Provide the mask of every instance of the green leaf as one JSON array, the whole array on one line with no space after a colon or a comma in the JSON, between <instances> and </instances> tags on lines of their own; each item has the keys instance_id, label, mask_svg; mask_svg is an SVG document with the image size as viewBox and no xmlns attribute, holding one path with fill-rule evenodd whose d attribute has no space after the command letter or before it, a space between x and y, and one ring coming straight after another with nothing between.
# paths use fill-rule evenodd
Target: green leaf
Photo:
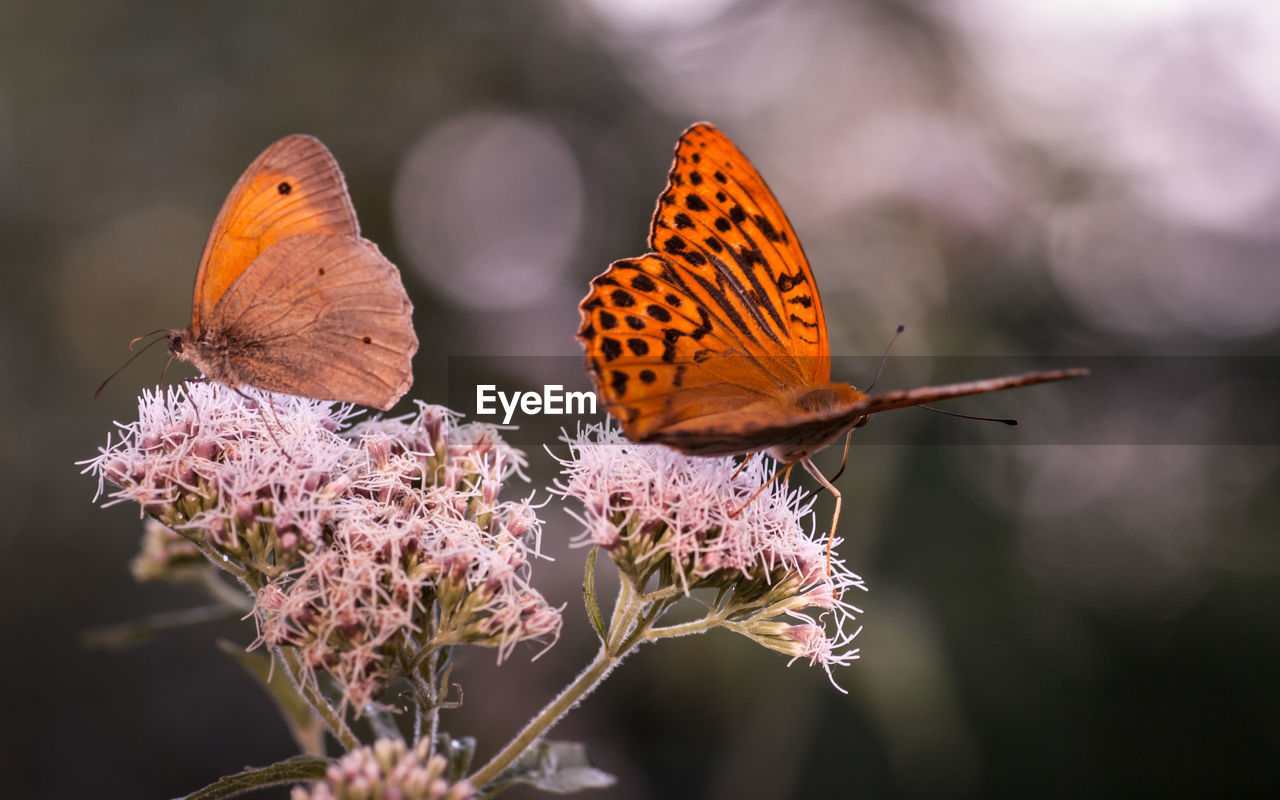
<instances>
[{"instance_id":1,"label":"green leaf","mask_svg":"<svg viewBox=\"0 0 1280 800\"><path fill-rule=\"evenodd\" d=\"M89 649L123 649L141 644L159 633L174 629L207 622L238 617L240 613L223 605L211 605L155 614L130 622L98 627L84 632L81 636L81 644Z\"/></svg>"},{"instance_id":2,"label":"green leaf","mask_svg":"<svg viewBox=\"0 0 1280 800\"><path fill-rule=\"evenodd\" d=\"M532 745L486 788L486 793L505 788L511 784L523 783L551 793L565 794L588 789L606 788L616 783L616 777L592 766L584 745L576 742L551 742L539 740Z\"/></svg>"},{"instance_id":3,"label":"green leaf","mask_svg":"<svg viewBox=\"0 0 1280 800\"><path fill-rule=\"evenodd\" d=\"M296 756L266 767L256 768L247 768L242 772L222 777L213 783L186 796L184 800L214 800L231 797L264 787L319 779L324 777L327 768L331 762L327 759L310 756Z\"/></svg>"},{"instance_id":4,"label":"green leaf","mask_svg":"<svg viewBox=\"0 0 1280 800\"><path fill-rule=\"evenodd\" d=\"M223 652L234 659L259 682L280 711L296 742L303 752L312 756L323 756L325 752L325 731L322 720L318 718L287 677L283 668L272 672L270 659L261 652L247 652L236 643L220 639L216 644Z\"/></svg>"},{"instance_id":5,"label":"green leaf","mask_svg":"<svg viewBox=\"0 0 1280 800\"><path fill-rule=\"evenodd\" d=\"M437 751L445 755L450 765L448 774L451 781L455 781L465 775L470 768L476 745L476 737L463 737L459 739L454 739L446 733L441 733L437 740L438 744Z\"/></svg>"},{"instance_id":6,"label":"green leaf","mask_svg":"<svg viewBox=\"0 0 1280 800\"><path fill-rule=\"evenodd\" d=\"M586 608L591 625L597 633L602 642L606 639L606 633L603 619L598 606L596 582L596 565L599 547L593 547L587 556L583 588Z\"/></svg>"}]
</instances>

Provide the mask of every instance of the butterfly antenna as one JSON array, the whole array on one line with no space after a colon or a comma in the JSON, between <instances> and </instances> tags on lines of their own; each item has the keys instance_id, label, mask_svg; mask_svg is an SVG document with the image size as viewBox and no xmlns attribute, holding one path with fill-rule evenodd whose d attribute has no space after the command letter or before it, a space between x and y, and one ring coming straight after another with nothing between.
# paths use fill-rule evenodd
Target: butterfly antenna
<instances>
[{"instance_id":1,"label":"butterfly antenna","mask_svg":"<svg viewBox=\"0 0 1280 800\"><path fill-rule=\"evenodd\" d=\"M895 332L887 346L876 374L870 385L866 388L865 392L870 393L879 379L887 362L888 355L893 345L897 339L905 330L905 325L899 324Z\"/></svg>"},{"instance_id":2,"label":"butterfly antenna","mask_svg":"<svg viewBox=\"0 0 1280 800\"><path fill-rule=\"evenodd\" d=\"M107 384L130 364L156 343L163 340L163 338L156 338L135 352L118 368L114 371L102 382L94 393L93 398L96 400ZM135 345L141 340L159 333L167 333L167 330L159 330L134 339L130 342L129 349L132 352Z\"/></svg>"},{"instance_id":3,"label":"butterfly antenna","mask_svg":"<svg viewBox=\"0 0 1280 800\"><path fill-rule=\"evenodd\" d=\"M163 333L168 334L168 329L159 329L135 338L129 343L129 349L131 352L136 344L140 341L154 335ZM150 343L146 346L149 347Z\"/></svg>"},{"instance_id":4,"label":"butterfly antenna","mask_svg":"<svg viewBox=\"0 0 1280 800\"><path fill-rule=\"evenodd\" d=\"M905 330L904 324L899 324L886 348L876 374L871 383L865 391L869 394L881 376L887 362L888 355L897 339ZM847 433L843 453L841 466L837 472L829 481L833 482L838 479L843 473L847 465L847 458L851 442L852 431L868 422L868 416L863 416L856 421Z\"/></svg>"},{"instance_id":5,"label":"butterfly antenna","mask_svg":"<svg viewBox=\"0 0 1280 800\"><path fill-rule=\"evenodd\" d=\"M729 514L730 518L735 518L748 506L767 488L775 482L779 476L784 476L784 484L788 479L794 465L794 461L784 469L777 470L771 478L760 486L744 503L735 510L731 510Z\"/></svg>"},{"instance_id":6,"label":"butterfly antenna","mask_svg":"<svg viewBox=\"0 0 1280 800\"><path fill-rule=\"evenodd\" d=\"M1021 423L1015 418L995 418L971 415L954 412L939 408L927 405L920 405L918 407L932 412L969 420L980 421L998 422L1010 426L1017 426Z\"/></svg>"},{"instance_id":7,"label":"butterfly antenna","mask_svg":"<svg viewBox=\"0 0 1280 800\"><path fill-rule=\"evenodd\" d=\"M835 499L835 506L826 549L826 564L828 578L831 574L831 551L835 536L842 504L842 496L838 489L822 475L821 471L814 465L807 455L799 461L809 474L825 488L831 492Z\"/></svg>"}]
</instances>

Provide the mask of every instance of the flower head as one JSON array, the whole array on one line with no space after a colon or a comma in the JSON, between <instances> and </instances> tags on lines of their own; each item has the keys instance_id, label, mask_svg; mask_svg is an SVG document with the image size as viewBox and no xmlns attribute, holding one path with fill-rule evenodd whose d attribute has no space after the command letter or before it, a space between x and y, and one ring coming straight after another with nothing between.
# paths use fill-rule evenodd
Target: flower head
<instances>
[{"instance_id":1,"label":"flower head","mask_svg":"<svg viewBox=\"0 0 1280 800\"><path fill-rule=\"evenodd\" d=\"M521 641L556 639L561 617L528 582L542 523L528 502L500 501L502 484L523 466L523 454L507 445L487 426L458 426L452 411L420 403L417 414L350 425L350 406L262 394L252 397L212 384L194 384L185 388L142 395L137 422L120 425L121 439L103 449L87 468L115 486L107 504L131 499L213 563L232 573L255 597L260 644L297 650L304 684L318 688L321 674L329 674L343 690L343 703L364 710L390 681L413 670L427 653L460 643L494 647L502 659ZM168 538L159 542L180 555L191 556Z\"/></svg>"},{"instance_id":2,"label":"flower head","mask_svg":"<svg viewBox=\"0 0 1280 800\"><path fill-rule=\"evenodd\" d=\"M294 787L291 800L364 800L368 798L399 798L403 800L465 800L476 795L475 789L465 779L451 783L447 778L447 759L441 754L429 755L428 742L423 740L411 751L401 740L380 739L372 745L349 752L327 770L324 780L313 784L310 788Z\"/></svg>"},{"instance_id":3,"label":"flower head","mask_svg":"<svg viewBox=\"0 0 1280 800\"><path fill-rule=\"evenodd\" d=\"M602 547L637 590L652 592L668 583L686 592L703 587L716 588L726 600L724 625L772 649L829 668L856 659L858 650L849 646L858 630L847 632L861 610L842 599L849 588L866 589L862 581L836 556L827 574L825 538L807 534L802 523L809 514L813 499L781 483L765 485L775 466L761 457L740 470L732 458L689 457L663 446L632 443L611 427L591 426L568 440L571 456L561 461L565 477L555 491L582 502L583 543Z\"/></svg>"}]
</instances>

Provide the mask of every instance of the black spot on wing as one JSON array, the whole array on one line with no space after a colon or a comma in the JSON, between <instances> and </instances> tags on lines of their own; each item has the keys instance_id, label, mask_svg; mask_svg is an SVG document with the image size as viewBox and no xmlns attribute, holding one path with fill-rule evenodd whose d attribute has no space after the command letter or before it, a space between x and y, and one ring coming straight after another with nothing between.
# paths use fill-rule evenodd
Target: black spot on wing
<instances>
[{"instance_id":1,"label":"black spot on wing","mask_svg":"<svg viewBox=\"0 0 1280 800\"><path fill-rule=\"evenodd\" d=\"M628 379L627 373L621 370L611 370L611 376L610 385L619 397L625 396Z\"/></svg>"},{"instance_id":2,"label":"black spot on wing","mask_svg":"<svg viewBox=\"0 0 1280 800\"><path fill-rule=\"evenodd\" d=\"M656 289L656 285L648 275L642 272L639 272L631 278L630 284L632 288L645 293L652 292Z\"/></svg>"},{"instance_id":3,"label":"black spot on wing","mask_svg":"<svg viewBox=\"0 0 1280 800\"><path fill-rule=\"evenodd\" d=\"M609 337L604 337L601 339L600 350L606 361L612 361L622 355L622 347L620 342L616 339Z\"/></svg>"},{"instance_id":4,"label":"black spot on wing","mask_svg":"<svg viewBox=\"0 0 1280 800\"><path fill-rule=\"evenodd\" d=\"M804 279L802 275L798 273L794 276L786 273L780 273L777 279L777 286L779 291L785 294L798 285L804 283Z\"/></svg>"}]
</instances>

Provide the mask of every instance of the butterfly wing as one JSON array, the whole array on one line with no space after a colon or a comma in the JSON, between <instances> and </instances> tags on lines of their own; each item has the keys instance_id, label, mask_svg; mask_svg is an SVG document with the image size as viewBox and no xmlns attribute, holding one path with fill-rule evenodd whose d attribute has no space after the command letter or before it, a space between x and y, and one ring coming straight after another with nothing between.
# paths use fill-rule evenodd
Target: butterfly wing
<instances>
[{"instance_id":1,"label":"butterfly wing","mask_svg":"<svg viewBox=\"0 0 1280 800\"><path fill-rule=\"evenodd\" d=\"M408 390L412 380L411 360L419 344L411 320L412 307L395 266L384 257L372 242L342 235L307 233L282 239L268 248L241 273L209 314L204 347L213 354L203 357L232 383L320 399L340 400L388 409Z\"/></svg>"},{"instance_id":2,"label":"butterfly wing","mask_svg":"<svg viewBox=\"0 0 1280 800\"><path fill-rule=\"evenodd\" d=\"M697 123L680 136L666 188L658 200L649 235L650 249L686 266L697 278L688 287L700 303L721 312L753 350L792 357L805 384L823 384L830 380L829 347L824 316L816 284L803 249L784 211L756 169L726 135L708 123Z\"/></svg>"},{"instance_id":3,"label":"butterfly wing","mask_svg":"<svg viewBox=\"0 0 1280 800\"><path fill-rule=\"evenodd\" d=\"M776 401L801 387L828 381L829 363L825 324L810 269L789 222L755 169L724 135L706 123L692 126L679 140L667 186L658 202L648 240L654 251L642 257L618 261L593 281L591 291L581 304L582 322L578 335L606 408L621 421L628 436L637 441L661 441L663 432L678 427L683 431L680 450L697 452L696 433L704 425L716 428L716 441L746 440L754 430L777 423L785 408Z\"/></svg>"},{"instance_id":4,"label":"butterfly wing","mask_svg":"<svg viewBox=\"0 0 1280 800\"><path fill-rule=\"evenodd\" d=\"M789 360L752 355L731 324L689 294L686 288L691 278L686 268L655 253L616 262L603 274L593 280L591 292L581 305L582 323L577 335L587 352L587 371L594 377L607 410L622 422L629 438L644 442L664 427L723 413L780 393L795 375L776 376L780 367L791 366Z\"/></svg>"},{"instance_id":5,"label":"butterfly wing","mask_svg":"<svg viewBox=\"0 0 1280 800\"><path fill-rule=\"evenodd\" d=\"M341 171L327 148L317 138L293 134L270 145L242 174L222 206L209 237L197 272L192 313L192 331L197 338L207 327L214 308L242 274L265 251L278 241L304 233L326 233L358 239L358 224Z\"/></svg>"}]
</instances>

